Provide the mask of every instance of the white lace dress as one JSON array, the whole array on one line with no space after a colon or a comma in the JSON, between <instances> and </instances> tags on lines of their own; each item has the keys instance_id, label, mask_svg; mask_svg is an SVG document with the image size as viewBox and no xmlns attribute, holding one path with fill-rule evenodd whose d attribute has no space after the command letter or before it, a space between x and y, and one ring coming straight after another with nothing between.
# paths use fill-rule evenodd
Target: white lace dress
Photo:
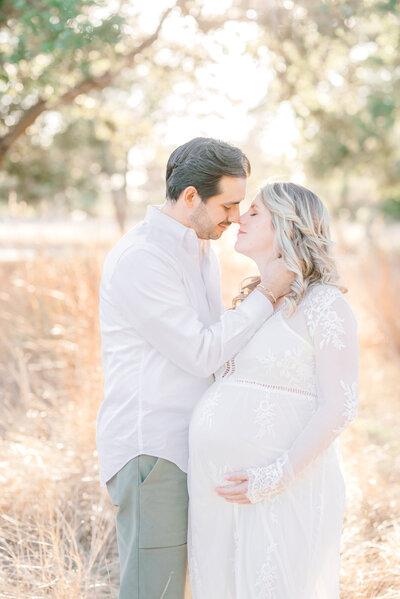
<instances>
[{"instance_id":1,"label":"white lace dress","mask_svg":"<svg viewBox=\"0 0 400 599\"><path fill-rule=\"evenodd\" d=\"M354 419L357 407L358 347L355 318L341 292L334 287L319 285L312 288L293 316L287 318L285 309L279 309L264 324L243 350L216 373L216 380L201 399L192 416L189 437L189 567L193 599L337 599L339 595L340 541L345 501L345 492L337 436ZM243 470L249 473L249 497L253 503L246 505L229 503L217 495L215 487L226 484L224 473Z\"/></svg>"}]
</instances>

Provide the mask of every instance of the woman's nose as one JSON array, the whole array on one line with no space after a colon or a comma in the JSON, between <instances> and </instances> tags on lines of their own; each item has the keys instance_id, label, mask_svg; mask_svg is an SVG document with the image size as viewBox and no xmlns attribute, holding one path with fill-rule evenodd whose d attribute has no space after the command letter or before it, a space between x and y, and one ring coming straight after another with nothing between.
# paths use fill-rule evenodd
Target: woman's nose
<instances>
[{"instance_id":1,"label":"woman's nose","mask_svg":"<svg viewBox=\"0 0 400 599\"><path fill-rule=\"evenodd\" d=\"M247 212L243 213L243 214L239 216L239 224L245 224L245 222L247 218Z\"/></svg>"}]
</instances>

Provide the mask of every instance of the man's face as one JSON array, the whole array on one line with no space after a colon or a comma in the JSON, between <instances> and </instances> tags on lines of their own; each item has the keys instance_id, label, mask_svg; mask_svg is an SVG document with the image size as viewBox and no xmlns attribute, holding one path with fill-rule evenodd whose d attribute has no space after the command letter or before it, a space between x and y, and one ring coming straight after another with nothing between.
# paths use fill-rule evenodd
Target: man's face
<instances>
[{"instance_id":1,"label":"man's face","mask_svg":"<svg viewBox=\"0 0 400 599\"><path fill-rule=\"evenodd\" d=\"M229 227L232 222L238 223L240 218L239 207L240 202L245 198L247 179L224 176L219 183L220 194L211 197L205 202L200 200L189 217L190 224L200 239L209 239L214 240L219 239L224 231Z\"/></svg>"}]
</instances>

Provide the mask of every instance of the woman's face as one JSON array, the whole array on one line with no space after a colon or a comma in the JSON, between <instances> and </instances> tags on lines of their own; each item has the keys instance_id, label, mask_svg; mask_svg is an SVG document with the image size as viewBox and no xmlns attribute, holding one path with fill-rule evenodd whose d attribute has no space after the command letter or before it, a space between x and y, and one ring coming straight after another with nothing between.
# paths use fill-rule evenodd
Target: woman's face
<instances>
[{"instance_id":1,"label":"woman's face","mask_svg":"<svg viewBox=\"0 0 400 599\"><path fill-rule=\"evenodd\" d=\"M272 224L271 213L262 200L260 194L257 194L252 203L248 211L243 214L240 218L240 227L235 245L235 250L251 258L256 261L260 260L265 261L277 257L278 253L275 231Z\"/></svg>"}]
</instances>

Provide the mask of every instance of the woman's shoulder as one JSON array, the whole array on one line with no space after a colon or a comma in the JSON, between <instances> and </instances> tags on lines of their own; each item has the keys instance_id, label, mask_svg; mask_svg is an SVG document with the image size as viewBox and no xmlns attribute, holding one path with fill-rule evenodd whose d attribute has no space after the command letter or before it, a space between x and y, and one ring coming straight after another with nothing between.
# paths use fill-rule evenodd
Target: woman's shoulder
<instances>
[{"instance_id":1,"label":"woman's shoulder","mask_svg":"<svg viewBox=\"0 0 400 599\"><path fill-rule=\"evenodd\" d=\"M306 292L301 304L305 312L315 312L319 313L324 312L333 306L334 304L336 308L347 310L345 309L352 311L347 301L341 288L332 284L318 283L311 286Z\"/></svg>"},{"instance_id":2,"label":"woman's shoulder","mask_svg":"<svg viewBox=\"0 0 400 599\"><path fill-rule=\"evenodd\" d=\"M351 322L356 323L354 314L341 289L334 285L319 283L307 290L305 297L301 303L308 327L311 332L314 332L318 325L323 328L341 328L344 322L348 323Z\"/></svg>"},{"instance_id":3,"label":"woman's shoulder","mask_svg":"<svg viewBox=\"0 0 400 599\"><path fill-rule=\"evenodd\" d=\"M303 301L306 303L312 303L320 301L324 301L326 302L330 301L332 302L341 297L342 298L344 297L343 293L339 287L335 285L331 284L323 283L316 283L307 289Z\"/></svg>"}]
</instances>

